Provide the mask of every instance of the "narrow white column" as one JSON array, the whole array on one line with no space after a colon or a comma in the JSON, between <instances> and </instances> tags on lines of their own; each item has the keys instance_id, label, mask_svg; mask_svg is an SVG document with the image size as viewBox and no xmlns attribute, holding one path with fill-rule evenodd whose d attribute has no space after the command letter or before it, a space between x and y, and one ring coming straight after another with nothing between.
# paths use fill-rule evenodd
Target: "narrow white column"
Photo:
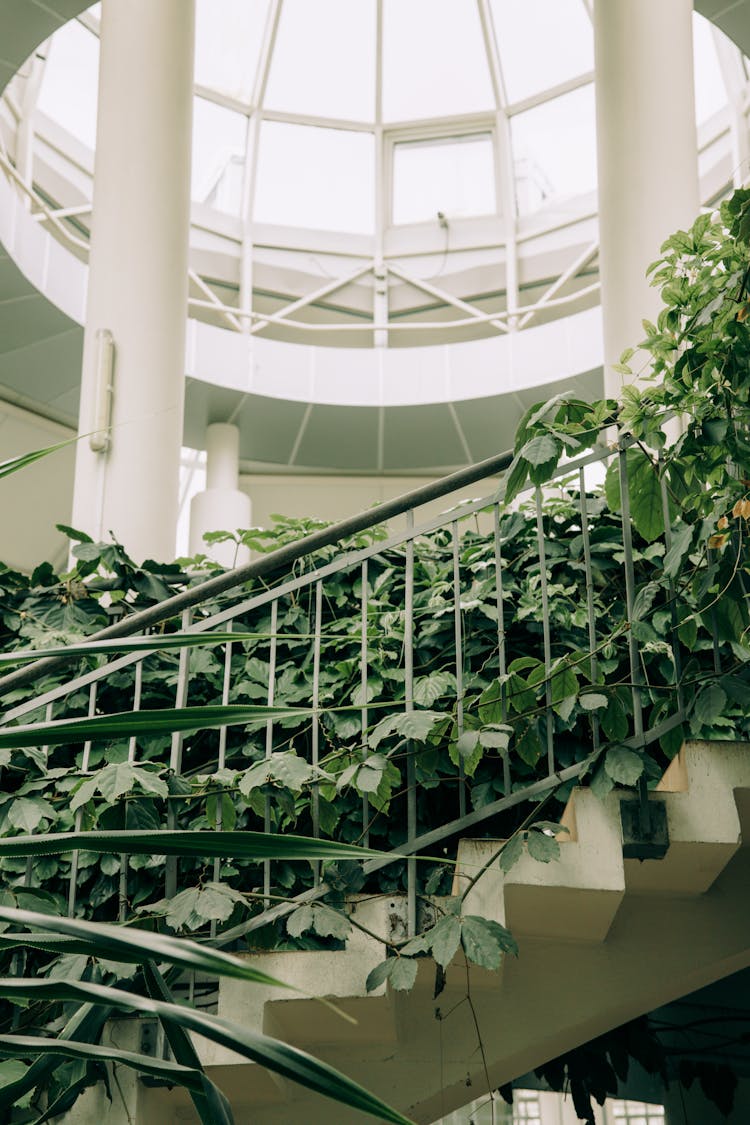
<instances>
[{"instance_id":1,"label":"narrow white column","mask_svg":"<svg viewBox=\"0 0 750 1125\"><path fill-rule=\"evenodd\" d=\"M114 373L110 437L105 451L93 451L88 437L78 442L72 524L99 539L112 533L138 562L147 556L166 561L174 557L183 420L190 188L195 0L103 0L96 162L79 433L86 434L96 427L97 377L97 332L110 331L114 347Z\"/></svg>"},{"instance_id":2,"label":"narrow white column","mask_svg":"<svg viewBox=\"0 0 750 1125\"><path fill-rule=\"evenodd\" d=\"M190 513L189 554L204 553L223 566L230 567L242 565L251 559L247 547L238 547L232 542L207 545L202 538L206 532L223 531L233 532L251 527L251 501L247 494L239 490L239 431L235 425L216 423L208 426L206 433L206 489L192 499Z\"/></svg>"},{"instance_id":3,"label":"narrow white column","mask_svg":"<svg viewBox=\"0 0 750 1125\"><path fill-rule=\"evenodd\" d=\"M658 257L661 244L675 229L689 227L697 216L699 204L692 45L692 0L594 0L601 281L604 330L605 393L617 395L623 378L611 369L626 348L636 346L643 338L642 319L655 321L661 305L657 290L652 289L644 276L648 264ZM645 357L638 352L631 363L635 373Z\"/></svg>"}]
</instances>

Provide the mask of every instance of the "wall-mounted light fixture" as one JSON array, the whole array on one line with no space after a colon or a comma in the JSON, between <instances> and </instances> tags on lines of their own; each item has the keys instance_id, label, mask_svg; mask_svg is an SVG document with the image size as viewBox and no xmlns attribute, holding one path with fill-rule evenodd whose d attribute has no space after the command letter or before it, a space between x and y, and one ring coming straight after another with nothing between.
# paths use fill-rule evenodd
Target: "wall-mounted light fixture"
<instances>
[{"instance_id":1,"label":"wall-mounted light fixture","mask_svg":"<svg viewBox=\"0 0 750 1125\"><path fill-rule=\"evenodd\" d=\"M89 445L91 450L98 453L104 453L109 449L111 442L111 427L114 386L115 345L111 331L107 329L98 329L95 335L95 407L92 432L89 437Z\"/></svg>"}]
</instances>

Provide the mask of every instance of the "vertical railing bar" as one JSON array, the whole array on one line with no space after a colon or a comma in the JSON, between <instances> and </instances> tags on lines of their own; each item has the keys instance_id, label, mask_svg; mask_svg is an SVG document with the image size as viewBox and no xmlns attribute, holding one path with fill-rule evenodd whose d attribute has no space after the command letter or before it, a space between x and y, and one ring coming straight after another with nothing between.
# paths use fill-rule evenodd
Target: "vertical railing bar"
<instances>
[{"instance_id":1,"label":"vertical railing bar","mask_svg":"<svg viewBox=\"0 0 750 1125\"><path fill-rule=\"evenodd\" d=\"M140 659L136 664L135 669L134 690L132 711L137 712L141 710L142 694L143 670L144 659ZM135 763L137 743L137 737L134 735L130 737L128 747L128 763Z\"/></svg>"},{"instance_id":2,"label":"vertical railing bar","mask_svg":"<svg viewBox=\"0 0 750 1125\"><path fill-rule=\"evenodd\" d=\"M320 692L320 669L323 590L322 580L318 580L315 585L315 611L313 665L313 686L312 705L313 709L312 730L312 765L316 774L319 762L320 724L318 711ZM311 804L313 836L318 839L320 832L320 804L318 783L315 776L311 788ZM315 885L319 882L320 867L319 863L314 863Z\"/></svg>"},{"instance_id":3,"label":"vertical railing bar","mask_svg":"<svg viewBox=\"0 0 750 1125\"><path fill-rule=\"evenodd\" d=\"M224 707L228 704L231 682L232 641L227 641L224 646L224 663L221 700ZM219 728L219 736L217 762L217 770L223 770L226 762L227 726ZM216 831L220 831L223 826L223 794L220 787L217 787L216 802ZM220 882L222 859L215 857L213 867L213 878L215 882ZM210 927L211 937L215 937L217 929L216 921L212 920ZM229 620L226 631L233 632L233 621Z\"/></svg>"},{"instance_id":4,"label":"vertical railing bar","mask_svg":"<svg viewBox=\"0 0 750 1125\"><path fill-rule=\"evenodd\" d=\"M33 857L29 856L26 861L24 876L24 886L30 887L32 878L33 868ZM45 710L45 717L44 721L48 723L52 721L53 717L54 705L53 700L47 703ZM50 747L49 743L41 747L42 752L48 759Z\"/></svg>"},{"instance_id":5,"label":"vertical railing bar","mask_svg":"<svg viewBox=\"0 0 750 1125\"><path fill-rule=\"evenodd\" d=\"M411 535L406 542L405 571L404 640L405 706L406 713L412 712L414 708L414 635L414 540ZM417 831L416 780L416 769L414 745L410 740L407 744L407 841L415 839ZM416 860L410 856L407 860L407 933L412 937L416 932ZM406 514L406 526L409 533L414 527L414 512L411 508Z\"/></svg>"},{"instance_id":6,"label":"vertical railing bar","mask_svg":"<svg viewBox=\"0 0 750 1125\"><path fill-rule=\"evenodd\" d=\"M360 658L361 672L360 685L362 700L361 718L362 738L362 754L363 760L367 757L368 743L368 632L368 560L363 560L361 567L361 649ZM362 843L364 847L369 847L369 799L366 793L362 797Z\"/></svg>"},{"instance_id":7,"label":"vertical railing bar","mask_svg":"<svg viewBox=\"0 0 750 1125\"><path fill-rule=\"evenodd\" d=\"M127 890L129 855L121 852L120 857L120 872L118 892L118 915L120 922L126 921L128 899ZM137 712L141 709L143 670L143 659L135 663L135 671L132 712ZM134 734L129 740L128 747L128 763L133 764L136 758L137 738Z\"/></svg>"},{"instance_id":8,"label":"vertical railing bar","mask_svg":"<svg viewBox=\"0 0 750 1125\"><path fill-rule=\"evenodd\" d=\"M540 591L541 595L545 676L545 708L548 774L552 775L555 771L554 750L554 722L552 706L552 689L551 674L552 668L548 589L546 567L546 553L544 535L542 497L541 487L535 489L537 539L540 568Z\"/></svg>"},{"instance_id":9,"label":"vertical railing bar","mask_svg":"<svg viewBox=\"0 0 750 1125\"><path fill-rule=\"evenodd\" d=\"M460 560L458 522L454 520L452 528L453 579L454 623L455 671L457 690L456 720L459 739L463 733L464 725L463 647L460 590ZM466 792L465 775L462 762L460 762L458 779L459 799L459 816L463 817L466 812Z\"/></svg>"},{"instance_id":10,"label":"vertical railing bar","mask_svg":"<svg viewBox=\"0 0 750 1125\"><path fill-rule=\"evenodd\" d=\"M188 699L189 677L190 647L185 647L180 650L177 683L175 695L175 708L185 708ZM174 775L179 776L182 771L182 754L184 737L182 732L175 731L172 735L170 753L170 769ZM177 879L178 861L177 857L167 857L165 868L165 897L172 898L177 892ZM168 829L175 829L177 822L177 814L174 802L168 801L167 824ZM189 628L192 614L191 608L182 612L181 628L184 632Z\"/></svg>"},{"instance_id":11,"label":"vertical railing bar","mask_svg":"<svg viewBox=\"0 0 750 1125\"><path fill-rule=\"evenodd\" d=\"M68 917L73 917L75 912L77 889L77 877L79 866L79 850L72 852L68 902ZM98 681L94 681L90 686L89 694L88 717L93 718L96 711ZM84 744L82 758L81 772L85 774L89 770L92 741L88 740ZM74 825L74 832L80 832L82 821L83 809L77 809Z\"/></svg>"},{"instance_id":12,"label":"vertical railing bar","mask_svg":"<svg viewBox=\"0 0 750 1125\"><path fill-rule=\"evenodd\" d=\"M267 703L270 708L274 705L277 652L278 614L278 598L271 603L271 622L270 626L271 636L269 658L269 675L267 695ZM271 872L271 860L266 858L263 862L264 899L264 909L268 908L270 904ZM269 717L266 723L265 757L269 760L273 751L273 740L274 726L273 719ZM264 804L264 832L269 835L271 831L271 805L270 796L266 796Z\"/></svg>"},{"instance_id":13,"label":"vertical railing bar","mask_svg":"<svg viewBox=\"0 0 750 1125\"><path fill-rule=\"evenodd\" d=\"M623 536L623 545L625 565L626 607L629 659L632 688L633 715L634 733L638 741L642 740L643 730L642 704L640 688L641 682L640 659L637 641L632 630L635 592L635 581L633 551L626 449L621 447L617 450L621 499L621 521Z\"/></svg>"},{"instance_id":14,"label":"vertical railing bar","mask_svg":"<svg viewBox=\"0 0 750 1125\"><path fill-rule=\"evenodd\" d=\"M498 672L500 680L501 723L507 723L507 662L502 565L502 552L500 528L500 506L496 504L493 510L494 551L498 648ZM509 753L506 749L503 753L503 779L504 795L509 795L511 787L511 779Z\"/></svg>"},{"instance_id":15,"label":"vertical railing bar","mask_svg":"<svg viewBox=\"0 0 750 1125\"><path fill-rule=\"evenodd\" d=\"M673 657L673 663L675 675L677 708L684 714L684 699L682 687L682 665L678 630L675 582L670 576L667 587L670 604L670 611ZM672 546L671 517L669 507L669 500L666 479L663 471L660 475L660 479L663 519L664 523L665 553L668 553Z\"/></svg>"},{"instance_id":16,"label":"vertical railing bar","mask_svg":"<svg viewBox=\"0 0 750 1125\"><path fill-rule=\"evenodd\" d=\"M587 505L585 476L583 466L579 470L579 495L586 589L591 682L596 686L598 677L598 668L595 613L594 590L592 562ZM594 712L591 716L593 749L598 749L600 742L600 731L598 715Z\"/></svg>"}]
</instances>

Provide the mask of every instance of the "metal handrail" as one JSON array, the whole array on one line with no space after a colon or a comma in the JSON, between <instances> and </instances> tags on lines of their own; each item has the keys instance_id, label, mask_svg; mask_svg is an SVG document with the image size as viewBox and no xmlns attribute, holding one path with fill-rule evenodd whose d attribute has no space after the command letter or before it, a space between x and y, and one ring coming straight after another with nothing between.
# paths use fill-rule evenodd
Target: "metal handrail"
<instances>
[{"instance_id":1,"label":"metal handrail","mask_svg":"<svg viewBox=\"0 0 750 1125\"><path fill-rule=\"evenodd\" d=\"M274 704L277 644L285 639L278 629L278 615L287 597L296 603L302 589L310 590L314 632L309 739L310 762L316 767L321 739L320 717L331 704L320 706L321 647L330 640L322 614L324 581L346 572L361 581L361 689L367 689L370 635L368 564L380 557L403 570L403 648L404 700L398 703L384 701L373 706L413 710L415 676L422 674L415 665L412 641L421 626L414 598L415 539L441 528L448 533L439 549L453 555L453 582L446 579L445 612L454 611L455 653L445 654L456 680L454 717L459 737L464 728L462 587L459 566L459 521L478 512L491 512L494 520L494 578L497 608L497 682L504 684L512 656L506 652L506 629L514 611L503 589L503 544L500 519L506 484L504 479L492 493L416 524L413 509L510 467L514 458L506 452L318 532L233 571L215 577L97 633L90 641L126 637L181 614L181 632L205 634L229 626L215 641L224 651L223 705L229 703L232 680L232 623L251 613L271 608L270 629L263 634L269 649L267 703ZM406 741L405 840L384 859L367 863L366 874L406 857L408 929L413 933L416 925L417 877L415 854L454 837L565 781L580 778L603 750L596 714L591 716L590 744L580 761L561 769L558 764L551 684L558 664L553 658L552 629L548 608L547 537L543 521L542 487L531 485L522 490L536 502L527 517L536 530L541 636L539 641L543 694L538 706L542 724L538 734L546 748L536 777L513 780L509 753L502 753L502 796L479 809L467 809L465 777L460 766L456 770L457 814L421 835L418 830L418 800L413 743ZM588 617L588 638L575 649L588 651L594 683L598 637L594 614L593 577L585 471L588 465L609 461L619 466L624 587L624 621L613 636L620 636L632 697L632 734L617 741L640 751L685 719L684 703L678 693L671 716L648 727L642 708L641 653L632 628L635 587L628 498L627 451L634 439L625 436L612 446L598 447L556 468L549 484L574 476L582 540ZM148 646L112 659L9 710L3 719L6 731L22 716L43 711L46 722L52 721L55 703L88 690L88 715L96 714L99 684L134 664L133 710L139 710L144 660L161 650L157 635ZM384 539L348 551L260 592L241 597L210 615L191 621L191 610L219 593L236 592L251 578L265 577L320 549L406 512L407 526ZM327 892L325 883L317 886L211 939L223 945ZM9 691L63 665L64 655L39 661L0 679L0 691ZM175 707L185 707L190 687L190 649L183 647L176 672ZM182 735L173 734L168 764L175 773L182 773ZM165 895L177 893L177 861L169 861L165 870ZM361 709L361 753L368 754L370 719L366 704ZM274 718L267 718L265 752L268 758L274 749ZM220 729L217 768L226 761L227 727ZM76 905L77 867L75 857L70 880L70 911ZM362 798L362 836L366 841L372 814ZM321 829L314 790L311 808L314 835ZM263 894L271 893L271 865L265 860ZM88 773L92 743L85 743L81 770ZM122 869L121 903L127 900L127 868ZM130 738L129 760L135 761L136 739ZM266 804L266 831L270 831L270 805ZM350 635L346 642L359 646L358 635ZM388 552L402 547L395 563ZM69 658L80 659L73 645ZM509 704L503 694L503 716Z\"/></svg>"},{"instance_id":2,"label":"metal handrail","mask_svg":"<svg viewBox=\"0 0 750 1125\"><path fill-rule=\"evenodd\" d=\"M230 570L125 618L91 635L90 640L104 640L131 636L158 625L207 600L235 589L254 579L265 578L292 565L301 558L356 534L366 531L411 510L441 499L460 489L502 472L512 463L513 453L506 451L379 504L372 508L322 529L242 566ZM13 689L34 682L38 677L59 669L65 662L65 656L45 658L0 678L0 697Z\"/></svg>"}]
</instances>

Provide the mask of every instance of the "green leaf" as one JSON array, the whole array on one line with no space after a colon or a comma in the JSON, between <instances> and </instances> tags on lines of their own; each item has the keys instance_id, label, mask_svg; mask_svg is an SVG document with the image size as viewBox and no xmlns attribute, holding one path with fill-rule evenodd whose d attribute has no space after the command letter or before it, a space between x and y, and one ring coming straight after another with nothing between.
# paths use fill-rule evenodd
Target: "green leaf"
<instances>
[{"instance_id":1,"label":"green leaf","mask_svg":"<svg viewBox=\"0 0 750 1125\"><path fill-rule=\"evenodd\" d=\"M392 733L397 733L408 739L424 742L439 721L445 718L443 713L426 710L422 711L403 712L388 716L376 725L369 737L369 744L374 750L383 739Z\"/></svg>"},{"instance_id":2,"label":"green leaf","mask_svg":"<svg viewBox=\"0 0 750 1125\"><path fill-rule=\"evenodd\" d=\"M461 937L461 920L453 914L444 917L433 927L422 936L429 941L429 946L436 962L444 968L446 968L457 951Z\"/></svg>"},{"instance_id":3,"label":"green leaf","mask_svg":"<svg viewBox=\"0 0 750 1125\"><path fill-rule=\"evenodd\" d=\"M249 832L159 830L154 832L145 830L116 830L75 833L56 833L0 838L0 856L59 855L80 849L100 853L122 853L134 855L165 855L235 858L256 859L327 859L384 857L384 853L350 844L305 837Z\"/></svg>"},{"instance_id":4,"label":"green leaf","mask_svg":"<svg viewBox=\"0 0 750 1125\"><path fill-rule=\"evenodd\" d=\"M52 805L41 797L14 797L10 803L7 814L8 824L25 832L33 832L43 820L54 821L57 815Z\"/></svg>"},{"instance_id":5,"label":"green leaf","mask_svg":"<svg viewBox=\"0 0 750 1125\"><path fill-rule=\"evenodd\" d=\"M672 543L664 558L664 573L669 578L676 578L682 566L684 560L690 551L695 530L694 525L681 523L672 532Z\"/></svg>"},{"instance_id":6,"label":"green leaf","mask_svg":"<svg viewBox=\"0 0 750 1125\"><path fill-rule=\"evenodd\" d=\"M159 1079L170 1084L183 1086L192 1091L203 1091L204 1080L201 1072L173 1062L157 1061L151 1056L125 1051L109 1046L82 1043L70 1040L22 1035L0 1034L0 1055L14 1057L19 1055L28 1056L56 1055L88 1061L113 1062L137 1070L140 1074Z\"/></svg>"},{"instance_id":7,"label":"green leaf","mask_svg":"<svg viewBox=\"0 0 750 1125\"><path fill-rule=\"evenodd\" d=\"M418 964L416 959L400 956L391 959L391 969L389 975L389 982L392 988L397 991L409 991L413 986L417 977Z\"/></svg>"},{"instance_id":8,"label":"green leaf","mask_svg":"<svg viewBox=\"0 0 750 1125\"><path fill-rule=\"evenodd\" d=\"M544 863L559 858L560 850L559 845L555 837L541 831L529 830L526 839L528 851L531 858Z\"/></svg>"},{"instance_id":9,"label":"green leaf","mask_svg":"<svg viewBox=\"0 0 750 1125\"><path fill-rule=\"evenodd\" d=\"M578 681L575 671L562 661L553 669L551 679L552 704L558 704L570 696L576 696L578 689Z\"/></svg>"},{"instance_id":10,"label":"green leaf","mask_svg":"<svg viewBox=\"0 0 750 1125\"><path fill-rule=\"evenodd\" d=\"M87 1001L120 1009L132 1010L170 1020L215 1042L282 1076L361 1111L394 1125L414 1125L408 1119L335 1069L294 1047L255 1032L246 1027L188 1007L140 996L117 989L90 983L41 980L30 978L8 979L0 979L0 996L10 999L41 1000L57 1000L65 1002Z\"/></svg>"},{"instance_id":11,"label":"green leaf","mask_svg":"<svg viewBox=\"0 0 750 1125\"><path fill-rule=\"evenodd\" d=\"M519 453L533 466L538 466L557 460L560 450L559 444L550 434L542 434L529 439Z\"/></svg>"},{"instance_id":12,"label":"green leaf","mask_svg":"<svg viewBox=\"0 0 750 1125\"><path fill-rule=\"evenodd\" d=\"M628 449L627 464L631 515L635 526L643 538L649 542L664 534L664 519L661 487L657 470L649 457L639 449Z\"/></svg>"},{"instance_id":13,"label":"green leaf","mask_svg":"<svg viewBox=\"0 0 750 1125\"><path fill-rule=\"evenodd\" d=\"M637 782L644 770L644 761L641 756L628 748L623 746L616 746L609 749L606 754L604 765L605 770L610 779L615 783L627 786L632 786Z\"/></svg>"},{"instance_id":14,"label":"green leaf","mask_svg":"<svg viewBox=\"0 0 750 1125\"><path fill-rule=\"evenodd\" d=\"M0 654L0 666L29 662L48 657L64 656L71 659L87 655L123 654L135 652L151 653L183 648L220 646L227 643L238 644L244 642L267 641L271 634L243 632L216 632L185 633L181 632L160 634L156 636L139 636L121 639L84 641L65 646L36 649L20 649ZM296 640L300 640L300 634L290 634ZM94 557L99 558L99 547Z\"/></svg>"},{"instance_id":15,"label":"green leaf","mask_svg":"<svg viewBox=\"0 0 750 1125\"><path fill-rule=\"evenodd\" d=\"M344 940L351 931L351 924L345 915L323 904L316 903L309 905L303 905L292 912L287 918L286 923L288 933L294 937L300 937L303 933L312 931L323 937L328 936Z\"/></svg>"},{"instance_id":16,"label":"green leaf","mask_svg":"<svg viewBox=\"0 0 750 1125\"><path fill-rule=\"evenodd\" d=\"M442 696L449 693L456 693L456 680L454 675L448 672L433 672L429 676L419 677L415 680L413 697L416 704L422 707L431 707L433 703Z\"/></svg>"},{"instance_id":17,"label":"green leaf","mask_svg":"<svg viewBox=\"0 0 750 1125\"><path fill-rule=\"evenodd\" d=\"M78 940L80 950L96 950L94 956L139 963L151 959L167 962L180 968L209 973L276 987L292 988L279 980L251 967L239 958L183 938L176 938L130 926L115 926L110 924L86 922L81 920L0 906L0 920L68 937Z\"/></svg>"},{"instance_id":18,"label":"green leaf","mask_svg":"<svg viewBox=\"0 0 750 1125\"><path fill-rule=\"evenodd\" d=\"M316 770L306 761L291 750L282 752L275 752L255 764L242 774L239 780L239 791L245 798L249 797L253 789L268 783L283 786L297 793L316 776Z\"/></svg>"},{"instance_id":19,"label":"green leaf","mask_svg":"<svg viewBox=\"0 0 750 1125\"><path fill-rule=\"evenodd\" d=\"M122 796L138 786L144 791L163 798L168 795L167 782L152 771L125 761L106 765L93 776L85 780L73 794L70 804L71 811L75 811L86 803L98 792L108 804L113 804Z\"/></svg>"},{"instance_id":20,"label":"green leaf","mask_svg":"<svg viewBox=\"0 0 750 1125\"><path fill-rule=\"evenodd\" d=\"M22 1080L27 1073L29 1069L28 1065L17 1058L13 1057L0 1062L0 1094L6 1085ZM29 1106L31 1099L31 1091L17 1099L14 1104L21 1108L25 1108ZM18 1050L14 1055L21 1054Z\"/></svg>"},{"instance_id":21,"label":"green leaf","mask_svg":"<svg viewBox=\"0 0 750 1125\"><path fill-rule=\"evenodd\" d=\"M278 719L310 716L311 710L302 708L229 705L124 712L85 719L67 719L45 723L0 728L0 747L30 747L46 745L61 745L86 741L147 736L178 731L186 732L263 722L270 718Z\"/></svg>"},{"instance_id":22,"label":"green leaf","mask_svg":"<svg viewBox=\"0 0 750 1125\"><path fill-rule=\"evenodd\" d=\"M718 684L712 683L704 687L696 697L693 709L693 715L698 722L703 725L711 725L714 721L725 713L727 706L727 696Z\"/></svg>"},{"instance_id":23,"label":"green leaf","mask_svg":"<svg viewBox=\"0 0 750 1125\"><path fill-rule=\"evenodd\" d=\"M18 471L58 450L77 442L78 436L19 456L0 462L0 479Z\"/></svg>"},{"instance_id":24,"label":"green leaf","mask_svg":"<svg viewBox=\"0 0 750 1125\"><path fill-rule=\"evenodd\" d=\"M225 1097L203 1072L201 1063L190 1036L179 1024L171 1020L162 1020L162 1026L177 1063L201 1072L202 1089L191 1094L196 1109L204 1125L234 1125L234 1120L230 1105ZM172 1003L173 998L162 975L154 965L148 962L143 967L143 975L149 995L154 999Z\"/></svg>"},{"instance_id":25,"label":"green leaf","mask_svg":"<svg viewBox=\"0 0 750 1125\"><path fill-rule=\"evenodd\" d=\"M502 960L502 951L497 938L490 927L483 918L476 916L466 916L461 921L461 943L467 958L481 967L490 970L498 969Z\"/></svg>"},{"instance_id":26,"label":"green leaf","mask_svg":"<svg viewBox=\"0 0 750 1125\"><path fill-rule=\"evenodd\" d=\"M521 857L523 853L523 837L519 834L515 834L506 843L503 848L499 858L499 864L502 870L507 873Z\"/></svg>"},{"instance_id":27,"label":"green leaf","mask_svg":"<svg viewBox=\"0 0 750 1125\"><path fill-rule=\"evenodd\" d=\"M579 698L579 705L586 711L596 711L607 707L609 701L607 696L599 693L584 693Z\"/></svg>"}]
</instances>

